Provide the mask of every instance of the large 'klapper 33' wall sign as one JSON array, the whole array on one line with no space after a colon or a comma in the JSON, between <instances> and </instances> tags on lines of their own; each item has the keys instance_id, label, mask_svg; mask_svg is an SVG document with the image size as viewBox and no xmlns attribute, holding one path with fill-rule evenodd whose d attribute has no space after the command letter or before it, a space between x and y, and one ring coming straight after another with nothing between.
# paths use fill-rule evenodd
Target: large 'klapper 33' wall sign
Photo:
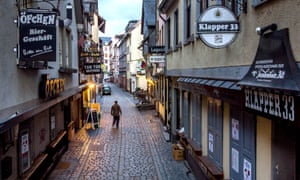
<instances>
[{"instance_id":1,"label":"large 'klapper 33' wall sign","mask_svg":"<svg viewBox=\"0 0 300 180\"><path fill-rule=\"evenodd\" d=\"M249 110L257 112L265 116L271 116L281 120L287 120L300 128L300 120L299 122L300 112L296 110L300 106L299 102L300 92L300 72L292 52L289 37L289 32L287 28L261 35L258 48L254 60L247 73L238 84L244 89L244 106Z\"/></svg>"},{"instance_id":2,"label":"large 'klapper 33' wall sign","mask_svg":"<svg viewBox=\"0 0 300 180\"><path fill-rule=\"evenodd\" d=\"M22 61L56 61L56 13L43 10L21 10L19 17L19 59Z\"/></svg>"}]
</instances>

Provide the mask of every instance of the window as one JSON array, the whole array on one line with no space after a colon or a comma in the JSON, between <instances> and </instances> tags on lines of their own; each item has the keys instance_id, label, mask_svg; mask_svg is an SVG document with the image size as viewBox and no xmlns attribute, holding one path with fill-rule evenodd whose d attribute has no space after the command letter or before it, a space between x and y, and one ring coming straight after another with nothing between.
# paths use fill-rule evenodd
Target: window
<instances>
[{"instance_id":1,"label":"window","mask_svg":"<svg viewBox=\"0 0 300 180\"><path fill-rule=\"evenodd\" d=\"M218 6L216 5L223 6L224 6L231 10L237 16L239 16L243 7L242 6L246 0L203 0L198 4L200 11L200 15L206 9L212 6ZM262 0L258 0L256 1L260 1Z\"/></svg>"},{"instance_id":2,"label":"window","mask_svg":"<svg viewBox=\"0 0 300 180\"><path fill-rule=\"evenodd\" d=\"M171 36L171 26L170 28L171 21L169 17L166 22L166 30L165 34L166 32L165 45L167 50L169 50L171 47L171 42L170 44Z\"/></svg>"},{"instance_id":3,"label":"window","mask_svg":"<svg viewBox=\"0 0 300 180\"><path fill-rule=\"evenodd\" d=\"M222 158L223 160L222 154L223 150L222 141L223 118L222 107L222 102L219 100L211 98L209 98L208 101L208 142L208 155L211 160L216 164L218 168L222 169Z\"/></svg>"},{"instance_id":4,"label":"window","mask_svg":"<svg viewBox=\"0 0 300 180\"><path fill-rule=\"evenodd\" d=\"M59 63L60 67L64 67L64 68L73 66L70 60L72 59L71 56L72 52L71 51L71 42L70 38L71 34L69 31L65 31L62 27L61 29L60 27L59 34L61 38L59 38L59 46L58 50L59 58Z\"/></svg>"},{"instance_id":5,"label":"window","mask_svg":"<svg viewBox=\"0 0 300 180\"><path fill-rule=\"evenodd\" d=\"M20 5L20 9L27 8L32 8L32 0L22 0L20 3L19 1Z\"/></svg>"},{"instance_id":6,"label":"window","mask_svg":"<svg viewBox=\"0 0 300 180\"><path fill-rule=\"evenodd\" d=\"M178 46L178 40L179 42L178 37L179 31L178 33L179 27L178 20L179 16L178 11L177 9L174 14L174 46L175 48L177 44Z\"/></svg>"},{"instance_id":7,"label":"window","mask_svg":"<svg viewBox=\"0 0 300 180\"><path fill-rule=\"evenodd\" d=\"M184 41L186 44L189 40L190 37L191 39L191 4L190 0L185 0L185 12L184 16L185 20L184 23L185 21L184 32L185 30L184 35Z\"/></svg>"}]
</instances>

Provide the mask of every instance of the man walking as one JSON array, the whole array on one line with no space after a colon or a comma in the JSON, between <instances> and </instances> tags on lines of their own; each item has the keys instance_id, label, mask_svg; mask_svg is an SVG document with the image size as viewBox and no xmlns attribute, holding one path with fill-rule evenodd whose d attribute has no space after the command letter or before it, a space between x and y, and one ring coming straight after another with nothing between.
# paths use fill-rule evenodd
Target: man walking
<instances>
[{"instance_id":1,"label":"man walking","mask_svg":"<svg viewBox=\"0 0 300 180\"><path fill-rule=\"evenodd\" d=\"M113 122L112 126L114 126L116 123L116 127L119 128L120 114L121 116L122 112L121 108L118 103L118 101L115 101L111 108L111 114L113 117Z\"/></svg>"}]
</instances>

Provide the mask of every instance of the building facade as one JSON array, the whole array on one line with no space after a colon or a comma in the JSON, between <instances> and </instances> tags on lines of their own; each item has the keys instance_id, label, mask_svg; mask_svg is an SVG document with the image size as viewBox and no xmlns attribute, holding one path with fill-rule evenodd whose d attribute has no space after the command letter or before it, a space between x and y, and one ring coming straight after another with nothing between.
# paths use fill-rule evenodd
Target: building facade
<instances>
[{"instance_id":1,"label":"building facade","mask_svg":"<svg viewBox=\"0 0 300 180\"><path fill-rule=\"evenodd\" d=\"M296 12L300 4L293 0L281 1L270 0L264 1L245 1L241 0L231 1L224 0L216 1L204 0L200 1L188 0L176 0L172 1L160 0L157 5L159 12L167 16L163 27L165 33L161 34L166 50L166 71L168 91L166 97L170 107L171 134L173 143L179 141L185 148L185 157L197 177L201 179L298 179L300 165L299 156L299 117L296 112L298 95L299 64L299 38L297 34L299 23Z\"/></svg>"},{"instance_id":2,"label":"building facade","mask_svg":"<svg viewBox=\"0 0 300 180\"><path fill-rule=\"evenodd\" d=\"M120 43L119 41L117 48L118 46L118 52L119 56L118 61L119 59L119 68L118 79L119 87L125 89L127 89L127 80L126 76L127 58L127 50L126 37L125 39L126 35L127 34L123 34L120 38Z\"/></svg>"},{"instance_id":3,"label":"building facade","mask_svg":"<svg viewBox=\"0 0 300 180\"><path fill-rule=\"evenodd\" d=\"M145 69L141 67L144 60L142 54L142 50L138 48L143 40L143 36L141 34L141 21L137 21L132 28L132 29L127 32L127 45L128 49L127 60L127 90L132 93L135 92L137 88L140 89L146 90L147 88L147 83L145 73Z\"/></svg>"},{"instance_id":4,"label":"building facade","mask_svg":"<svg viewBox=\"0 0 300 180\"><path fill-rule=\"evenodd\" d=\"M91 12L84 14L83 6L89 4L91 8L97 6L95 2L61 1L27 1L1 2L0 11L4 13L0 18L2 22L8 22L6 26L2 26L0 30L4 46L0 49L3 58L0 69L3 74L0 78L2 82L0 93L2 100L0 104L0 179L38 179L45 178L68 147L68 142L72 139L76 129L83 127L83 104L87 87L83 82L80 86L78 41L81 32L87 30L86 26L89 21L81 19Z\"/></svg>"},{"instance_id":5,"label":"building facade","mask_svg":"<svg viewBox=\"0 0 300 180\"><path fill-rule=\"evenodd\" d=\"M111 48L112 42L111 37L100 37L100 41L101 53L103 54L102 58L103 60L102 65L103 75L104 77L102 78L106 81L110 81L112 80L111 67L111 61L112 61L111 57L112 51L111 53Z\"/></svg>"}]
</instances>

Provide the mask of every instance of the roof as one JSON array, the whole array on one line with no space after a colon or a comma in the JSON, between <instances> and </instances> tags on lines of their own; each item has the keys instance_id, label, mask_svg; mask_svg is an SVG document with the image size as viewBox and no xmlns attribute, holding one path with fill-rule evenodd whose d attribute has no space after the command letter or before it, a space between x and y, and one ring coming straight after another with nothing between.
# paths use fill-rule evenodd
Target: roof
<instances>
[{"instance_id":1,"label":"roof","mask_svg":"<svg viewBox=\"0 0 300 180\"><path fill-rule=\"evenodd\" d=\"M146 30L148 26L155 26L156 24L156 4L155 0L145 0L143 1L142 14L142 26L141 30L142 34L144 34L144 30Z\"/></svg>"}]
</instances>

